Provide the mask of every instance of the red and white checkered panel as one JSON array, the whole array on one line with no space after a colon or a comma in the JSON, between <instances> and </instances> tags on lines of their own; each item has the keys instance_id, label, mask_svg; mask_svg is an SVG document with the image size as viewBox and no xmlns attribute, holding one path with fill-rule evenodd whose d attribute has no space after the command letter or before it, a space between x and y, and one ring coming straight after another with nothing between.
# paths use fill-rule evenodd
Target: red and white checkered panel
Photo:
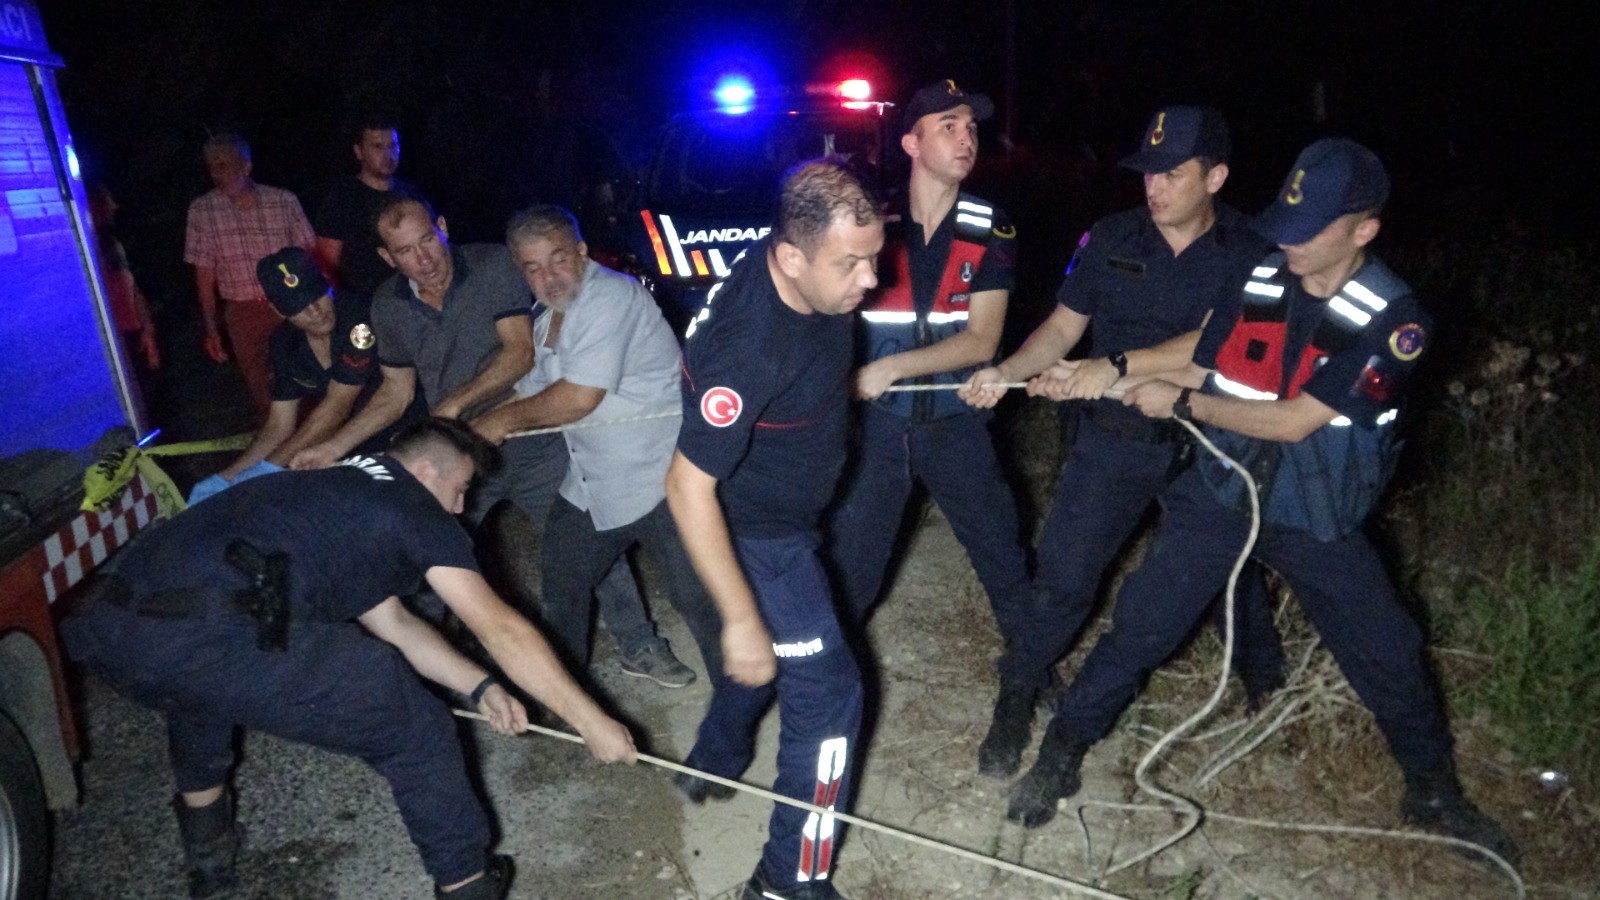
<instances>
[{"instance_id":1,"label":"red and white checkered panel","mask_svg":"<svg viewBox=\"0 0 1600 900\"><path fill-rule=\"evenodd\" d=\"M53 602L81 581L112 553L156 517L157 499L142 478L135 478L121 496L104 511L84 512L43 542L47 561L43 582L48 601Z\"/></svg>"}]
</instances>

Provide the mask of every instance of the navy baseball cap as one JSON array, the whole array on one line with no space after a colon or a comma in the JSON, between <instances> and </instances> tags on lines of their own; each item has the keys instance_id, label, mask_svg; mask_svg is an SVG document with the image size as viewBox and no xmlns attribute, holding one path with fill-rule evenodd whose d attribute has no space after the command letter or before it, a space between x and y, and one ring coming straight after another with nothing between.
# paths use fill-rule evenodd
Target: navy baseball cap
<instances>
[{"instance_id":1,"label":"navy baseball cap","mask_svg":"<svg viewBox=\"0 0 1600 900\"><path fill-rule=\"evenodd\" d=\"M319 299L329 293L329 285L307 251L299 247L287 247L265 257L258 262L256 269L257 279L265 295L280 315L286 318L294 316Z\"/></svg>"},{"instance_id":2,"label":"navy baseball cap","mask_svg":"<svg viewBox=\"0 0 1600 900\"><path fill-rule=\"evenodd\" d=\"M910 133L919 119L927 115L945 112L961 105L968 105L972 110L975 121L985 121L994 114L994 104L986 95L964 91L952 80L947 79L925 87L915 93L905 107L903 133Z\"/></svg>"},{"instance_id":3,"label":"navy baseball cap","mask_svg":"<svg viewBox=\"0 0 1600 900\"><path fill-rule=\"evenodd\" d=\"M1151 120L1138 151L1120 161L1121 166L1146 174L1156 174L1176 168L1191 159L1202 156L1225 161L1232 151L1228 128L1220 112L1212 108L1195 106L1171 106L1159 110Z\"/></svg>"},{"instance_id":4,"label":"navy baseball cap","mask_svg":"<svg viewBox=\"0 0 1600 900\"><path fill-rule=\"evenodd\" d=\"M1309 241L1342 215L1376 209L1386 203L1391 183L1384 166L1377 156L1361 144L1347 138L1326 138L1311 144L1297 158L1276 200L1252 222L1253 229L1271 242L1282 245L1295 245Z\"/></svg>"}]
</instances>

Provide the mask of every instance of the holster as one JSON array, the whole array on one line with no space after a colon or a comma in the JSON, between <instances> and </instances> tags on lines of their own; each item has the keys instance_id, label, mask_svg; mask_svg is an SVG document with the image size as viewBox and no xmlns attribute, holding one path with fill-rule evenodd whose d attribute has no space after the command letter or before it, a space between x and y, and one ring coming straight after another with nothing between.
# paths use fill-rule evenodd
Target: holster
<instances>
[{"instance_id":1,"label":"holster","mask_svg":"<svg viewBox=\"0 0 1600 900\"><path fill-rule=\"evenodd\" d=\"M282 651L286 649L289 614L289 556L285 553L265 554L244 539L236 539L228 545L225 552L226 562L251 579L251 585L233 594L233 601L237 608L257 621L257 647L264 651Z\"/></svg>"}]
</instances>

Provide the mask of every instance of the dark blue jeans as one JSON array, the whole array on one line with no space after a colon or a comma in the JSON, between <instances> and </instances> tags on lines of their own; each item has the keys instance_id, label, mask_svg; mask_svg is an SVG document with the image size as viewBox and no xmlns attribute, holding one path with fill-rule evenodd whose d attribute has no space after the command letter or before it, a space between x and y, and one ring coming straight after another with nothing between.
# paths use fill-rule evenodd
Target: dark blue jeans
<instances>
[{"instance_id":1,"label":"dark blue jeans","mask_svg":"<svg viewBox=\"0 0 1600 900\"><path fill-rule=\"evenodd\" d=\"M1155 442L1108 432L1084 415L1060 473L1055 497L1038 541L1033 596L1036 607L1034 627L1022 631L1016 642L1016 685L1041 689L1052 680L1053 667L1071 648L1094 611L1105 572L1170 479L1181 445L1175 442ZM1233 665L1250 688L1269 688L1282 676L1283 656L1260 566L1251 563L1241 573L1235 594L1236 636Z\"/></svg>"},{"instance_id":2,"label":"dark blue jeans","mask_svg":"<svg viewBox=\"0 0 1600 900\"><path fill-rule=\"evenodd\" d=\"M686 764L723 777L736 778L747 768L754 754L757 725L775 696L779 705L780 729L775 792L827 808L848 812L851 795L852 761L861 724L863 694L859 670L839 627L827 583L811 534L769 539L735 539L735 550L778 654L776 681L754 689L722 677L715 680L711 703ZM778 804L772 815L760 866L771 883L781 886L824 880L829 876L842 827L834 819Z\"/></svg>"},{"instance_id":3,"label":"dark blue jeans","mask_svg":"<svg viewBox=\"0 0 1600 900\"><path fill-rule=\"evenodd\" d=\"M195 792L223 785L234 763L233 728L238 725L359 758L388 780L404 823L431 877L440 884L456 883L484 869L490 836L486 816L469 782L457 732L446 704L430 693L397 649L371 636L356 624L291 621L287 650L275 653L257 649L254 623L240 614L220 614L208 619L155 619L100 603L65 626L73 654L126 696L166 715L170 756L179 792Z\"/></svg>"},{"instance_id":4,"label":"dark blue jeans","mask_svg":"<svg viewBox=\"0 0 1600 900\"><path fill-rule=\"evenodd\" d=\"M543 601L552 640L577 668L587 667L590 650L595 588L620 560L625 564L624 552L635 544L651 554L668 578L669 596L699 647L710 679L721 676L720 616L690 562L665 501L631 524L603 531L596 529L590 515L558 495L550 508L543 547Z\"/></svg>"},{"instance_id":5,"label":"dark blue jeans","mask_svg":"<svg viewBox=\"0 0 1600 900\"><path fill-rule=\"evenodd\" d=\"M1014 496L998 462L985 419L978 415L958 415L922 424L881 411L869 404L861 408L860 437L843 500L831 519L829 554L839 576L846 614L854 624L863 623L880 592L914 479L921 480L952 526L986 592L1007 650L999 663L1003 679L1012 677L1011 645L1033 626L1026 553L1022 542Z\"/></svg>"},{"instance_id":6,"label":"dark blue jeans","mask_svg":"<svg viewBox=\"0 0 1600 900\"><path fill-rule=\"evenodd\" d=\"M1450 765L1451 740L1436 691L1424 661L1422 632L1402 605L1371 544L1358 532L1335 541L1320 541L1307 532L1264 523L1253 556L1284 577L1352 687L1375 717L1403 771L1410 773L1438 772ZM1219 504L1192 468L1161 495L1166 516L1143 564L1124 582L1114 611L1112 630L1099 641L1060 703L1056 715L1071 732L1090 743L1107 736L1148 675L1176 650L1224 583L1248 534L1249 519Z\"/></svg>"}]
</instances>

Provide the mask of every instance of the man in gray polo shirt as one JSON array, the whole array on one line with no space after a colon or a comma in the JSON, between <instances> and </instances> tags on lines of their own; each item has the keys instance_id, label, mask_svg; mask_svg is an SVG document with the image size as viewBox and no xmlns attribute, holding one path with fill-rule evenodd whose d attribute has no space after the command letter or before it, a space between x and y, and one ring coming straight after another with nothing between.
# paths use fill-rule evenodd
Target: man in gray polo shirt
<instances>
[{"instance_id":1,"label":"man in gray polo shirt","mask_svg":"<svg viewBox=\"0 0 1600 900\"><path fill-rule=\"evenodd\" d=\"M474 428L495 444L512 431L575 424L582 426L561 432L569 465L546 521L543 564L545 620L556 644L576 666L588 662L592 613L591 594L607 572L636 543L655 556L667 576L671 600L684 618L714 681L721 675L720 617L688 559L665 501L664 480L679 430L679 346L655 303L639 282L588 259L575 218L561 207L541 204L516 214L508 226L507 245L540 306L534 326L539 359L533 371L515 385L518 398L473 421ZM618 635L629 671L626 636Z\"/></svg>"},{"instance_id":2,"label":"man in gray polo shirt","mask_svg":"<svg viewBox=\"0 0 1600 900\"><path fill-rule=\"evenodd\" d=\"M379 255L397 271L373 296L370 320L377 339L382 382L367 406L329 439L294 456L292 467L300 469L331 465L368 437L395 421L419 390L434 416L469 419L512 397L512 385L532 369L534 357L530 294L505 246L449 243L446 220L415 199L397 196L378 212ZM502 445L503 469L474 489L466 515L479 523L500 500L511 500L539 526L543 523L565 464L564 447L550 437L516 438ZM624 565L616 566L599 591L606 622L645 670L637 672L671 688L686 685L695 677L655 635L631 573Z\"/></svg>"}]
</instances>

